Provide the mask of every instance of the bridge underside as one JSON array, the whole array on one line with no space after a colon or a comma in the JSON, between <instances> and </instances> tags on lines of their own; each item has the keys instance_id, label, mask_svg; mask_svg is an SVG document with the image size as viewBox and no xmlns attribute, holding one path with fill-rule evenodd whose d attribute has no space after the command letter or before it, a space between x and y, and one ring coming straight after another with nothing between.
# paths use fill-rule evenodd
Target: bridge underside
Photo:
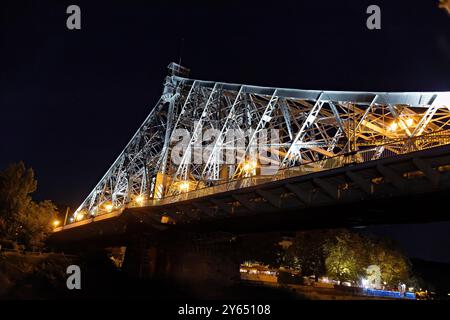
<instances>
[{"instance_id":1,"label":"bridge underside","mask_svg":"<svg viewBox=\"0 0 450 320\"><path fill-rule=\"evenodd\" d=\"M80 247L84 243L89 246L97 245L102 246L125 245L131 240L141 235L153 238L165 238L181 231L188 232L214 232L247 233L280 230L295 230L315 228L333 228L345 226L362 226L376 224L412 223L450 220L450 215L446 209L446 198L450 193L450 145L353 165L349 165L335 169L285 179L165 205L133 208L123 210L65 226L51 236L51 241L61 246L69 246L73 243Z\"/></svg>"}]
</instances>

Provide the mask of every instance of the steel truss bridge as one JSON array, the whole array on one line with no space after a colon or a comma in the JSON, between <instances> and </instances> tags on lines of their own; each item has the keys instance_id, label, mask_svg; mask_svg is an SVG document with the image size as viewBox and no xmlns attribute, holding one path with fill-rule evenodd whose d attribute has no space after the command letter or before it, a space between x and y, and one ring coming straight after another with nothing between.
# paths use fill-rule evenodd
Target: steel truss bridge
<instances>
[{"instance_id":1,"label":"steel truss bridge","mask_svg":"<svg viewBox=\"0 0 450 320\"><path fill-rule=\"evenodd\" d=\"M188 79L189 70L172 62L165 81L162 95L148 116L119 156L80 206L56 232L90 224L100 224L109 219L131 215L160 226L268 211L297 211L305 208L406 195L447 188L450 165L450 92L348 92L275 88ZM253 153L252 146L264 130L277 130L280 139L276 145L268 145L266 149L276 170L271 175L263 174L263 156ZM201 163L192 163L195 147L201 145L202 134L209 129L215 129L219 134L209 143L207 155ZM189 139L185 141L179 163L172 162L171 153L178 142L173 136L177 130L189 131ZM238 160L234 163L225 163L223 154L231 148ZM242 133L228 139L230 131ZM244 141L244 148L233 148Z\"/></svg>"}]
</instances>

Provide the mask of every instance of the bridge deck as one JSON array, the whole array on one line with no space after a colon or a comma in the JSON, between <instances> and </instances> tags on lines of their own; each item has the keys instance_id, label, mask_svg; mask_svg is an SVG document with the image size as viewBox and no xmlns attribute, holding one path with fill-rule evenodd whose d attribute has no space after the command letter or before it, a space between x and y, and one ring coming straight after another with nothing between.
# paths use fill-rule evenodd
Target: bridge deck
<instances>
[{"instance_id":1,"label":"bridge deck","mask_svg":"<svg viewBox=\"0 0 450 320\"><path fill-rule=\"evenodd\" d=\"M53 236L54 240L75 240L108 236L126 236L138 229L153 233L179 229L190 230L215 230L243 232L275 228L282 229L337 226L344 225L367 225L375 223L390 223L444 220L450 220L450 215L444 210L429 211L425 208L432 202L443 203L450 192L450 145L443 146L363 163L349 163L338 168L277 179L222 192L207 194L201 197L181 199L175 202L163 203L137 208L130 208L58 228Z\"/></svg>"},{"instance_id":2,"label":"bridge deck","mask_svg":"<svg viewBox=\"0 0 450 320\"><path fill-rule=\"evenodd\" d=\"M185 78L189 70L173 62L169 67L169 76L165 77L163 93L142 124L111 166L74 213L68 219L69 223L84 220L83 225L92 221L97 222L114 210L129 210L131 206L159 207L265 184L271 181L288 179L344 166L430 148L450 143L450 92L364 92L317 90L305 90L226 83ZM262 173L267 162L278 171L268 176ZM214 131L213 139L204 139L210 130ZM203 158L200 162L192 158L200 154ZM181 144L183 148L182 154L177 153ZM258 149L258 155L253 152L255 144ZM233 159L229 160L228 153L233 153ZM183 134L181 141L176 138Z\"/></svg>"}]
</instances>

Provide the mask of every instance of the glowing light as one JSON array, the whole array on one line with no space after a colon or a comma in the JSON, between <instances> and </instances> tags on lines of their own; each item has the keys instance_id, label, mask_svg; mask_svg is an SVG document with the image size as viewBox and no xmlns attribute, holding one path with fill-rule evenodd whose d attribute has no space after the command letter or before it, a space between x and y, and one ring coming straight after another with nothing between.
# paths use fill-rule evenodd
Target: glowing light
<instances>
[{"instance_id":1,"label":"glowing light","mask_svg":"<svg viewBox=\"0 0 450 320\"><path fill-rule=\"evenodd\" d=\"M168 224L172 225L176 224L176 220L172 218L173 217L167 215L163 215L162 217L161 215L161 223L164 224Z\"/></svg>"},{"instance_id":2,"label":"glowing light","mask_svg":"<svg viewBox=\"0 0 450 320\"><path fill-rule=\"evenodd\" d=\"M414 123L414 119L412 118L407 118L405 122L408 127L411 127Z\"/></svg>"},{"instance_id":3,"label":"glowing light","mask_svg":"<svg viewBox=\"0 0 450 320\"><path fill-rule=\"evenodd\" d=\"M60 222L59 220L54 220L53 223L53 225L55 228L59 226Z\"/></svg>"},{"instance_id":4,"label":"glowing light","mask_svg":"<svg viewBox=\"0 0 450 320\"><path fill-rule=\"evenodd\" d=\"M405 118L400 121L400 124L403 129L406 127L410 127L414 125L414 119L410 117L406 117L408 118ZM388 130L392 132L393 131L397 131L399 128L400 127L398 122L396 121L394 121L388 126Z\"/></svg>"},{"instance_id":5,"label":"glowing light","mask_svg":"<svg viewBox=\"0 0 450 320\"><path fill-rule=\"evenodd\" d=\"M184 181L179 184L179 189L181 192L185 192L189 191L189 188L190 186L188 181Z\"/></svg>"},{"instance_id":6,"label":"glowing light","mask_svg":"<svg viewBox=\"0 0 450 320\"><path fill-rule=\"evenodd\" d=\"M248 174L252 174L255 169L257 165L256 161L245 161L243 164L242 168L245 173Z\"/></svg>"},{"instance_id":7,"label":"glowing light","mask_svg":"<svg viewBox=\"0 0 450 320\"><path fill-rule=\"evenodd\" d=\"M170 221L170 217L166 216L162 216L161 219L161 223L166 224L168 224Z\"/></svg>"},{"instance_id":8,"label":"glowing light","mask_svg":"<svg viewBox=\"0 0 450 320\"><path fill-rule=\"evenodd\" d=\"M389 128L388 126L389 131L396 131L398 127L398 124L396 122L392 122L389 126Z\"/></svg>"},{"instance_id":9,"label":"glowing light","mask_svg":"<svg viewBox=\"0 0 450 320\"><path fill-rule=\"evenodd\" d=\"M76 218L75 216L76 221L81 221L84 217L84 213L80 212L76 214Z\"/></svg>"},{"instance_id":10,"label":"glowing light","mask_svg":"<svg viewBox=\"0 0 450 320\"><path fill-rule=\"evenodd\" d=\"M111 212L114 208L115 207L111 204L107 204L106 203L105 208L107 212Z\"/></svg>"},{"instance_id":11,"label":"glowing light","mask_svg":"<svg viewBox=\"0 0 450 320\"><path fill-rule=\"evenodd\" d=\"M144 204L145 200L145 199L143 195L140 195L136 197L135 200L136 204L139 204L137 205L142 206Z\"/></svg>"},{"instance_id":12,"label":"glowing light","mask_svg":"<svg viewBox=\"0 0 450 320\"><path fill-rule=\"evenodd\" d=\"M369 283L368 279L363 278L361 281L362 285L364 288L368 288L369 287Z\"/></svg>"},{"instance_id":13,"label":"glowing light","mask_svg":"<svg viewBox=\"0 0 450 320\"><path fill-rule=\"evenodd\" d=\"M245 163L243 166L243 170L246 171L250 171L251 169L251 167L249 163Z\"/></svg>"}]
</instances>

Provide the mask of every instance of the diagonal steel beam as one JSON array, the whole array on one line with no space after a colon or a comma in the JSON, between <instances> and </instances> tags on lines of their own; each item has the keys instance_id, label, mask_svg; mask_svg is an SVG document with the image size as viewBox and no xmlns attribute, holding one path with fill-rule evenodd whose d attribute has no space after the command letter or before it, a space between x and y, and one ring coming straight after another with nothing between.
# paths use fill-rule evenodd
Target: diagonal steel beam
<instances>
[{"instance_id":1,"label":"diagonal steel beam","mask_svg":"<svg viewBox=\"0 0 450 320\"><path fill-rule=\"evenodd\" d=\"M255 192L266 200L272 205L277 208L281 208L281 201L280 197L275 195L272 193L261 189L257 189Z\"/></svg>"},{"instance_id":2,"label":"diagonal steel beam","mask_svg":"<svg viewBox=\"0 0 450 320\"><path fill-rule=\"evenodd\" d=\"M365 193L369 195L373 194L374 190L374 187L372 182L361 177L360 174L351 171L347 171L346 174L349 178L361 188Z\"/></svg>"},{"instance_id":3,"label":"diagonal steel beam","mask_svg":"<svg viewBox=\"0 0 450 320\"><path fill-rule=\"evenodd\" d=\"M376 168L389 182L397 188L401 190L405 190L407 187L407 183L405 179L390 168L386 166L379 164Z\"/></svg>"},{"instance_id":4,"label":"diagonal steel beam","mask_svg":"<svg viewBox=\"0 0 450 320\"><path fill-rule=\"evenodd\" d=\"M413 161L414 165L421 171L422 171L429 180L433 185L435 187L439 184L440 176L439 172L434 169L430 166L429 162L423 159L418 158L414 158Z\"/></svg>"},{"instance_id":5,"label":"diagonal steel beam","mask_svg":"<svg viewBox=\"0 0 450 320\"><path fill-rule=\"evenodd\" d=\"M321 100L323 93L321 93L318 98L314 106L309 113L302 125L302 126L296 136L284 158L281 163L281 166L284 167L287 165L293 155L295 156L297 152L300 153L298 145L302 143L304 138L306 135L306 130L314 123L319 112L324 102Z\"/></svg>"},{"instance_id":6,"label":"diagonal steel beam","mask_svg":"<svg viewBox=\"0 0 450 320\"><path fill-rule=\"evenodd\" d=\"M215 142L213 146L210 154L202 172L202 177L206 177L210 176L211 168L215 163L213 162L218 161L217 157L221 152L220 147L223 142L228 130L229 123L235 116L235 110L237 105L240 101L243 90L246 86L241 86L238 93L236 97L221 129L220 133Z\"/></svg>"},{"instance_id":7,"label":"diagonal steel beam","mask_svg":"<svg viewBox=\"0 0 450 320\"><path fill-rule=\"evenodd\" d=\"M261 118L251 136L245 149L244 153L241 158L238 162L234 173L232 178L236 178L240 177L243 171L242 165L249 151L254 145L256 139L261 130L265 128L266 124L270 122L272 118L272 114L276 106L278 100L277 91L278 90L274 90L272 95L265 109Z\"/></svg>"},{"instance_id":8,"label":"diagonal steel beam","mask_svg":"<svg viewBox=\"0 0 450 320\"><path fill-rule=\"evenodd\" d=\"M315 178L314 180L313 178L313 183L316 185L329 196L334 200L339 200L340 198L340 193L338 187L324 180L319 178Z\"/></svg>"}]
</instances>

